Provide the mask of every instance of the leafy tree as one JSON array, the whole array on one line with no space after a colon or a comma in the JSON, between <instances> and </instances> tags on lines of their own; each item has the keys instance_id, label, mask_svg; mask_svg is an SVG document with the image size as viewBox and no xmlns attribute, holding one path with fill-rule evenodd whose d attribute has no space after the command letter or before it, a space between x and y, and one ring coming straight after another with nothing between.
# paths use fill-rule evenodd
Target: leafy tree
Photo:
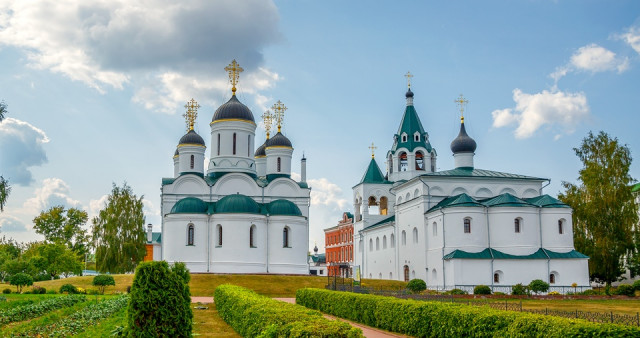
<instances>
[{"instance_id":1,"label":"leafy tree","mask_svg":"<svg viewBox=\"0 0 640 338\"><path fill-rule=\"evenodd\" d=\"M528 286L526 286L520 283L519 283L512 286L512 295L529 295L529 291Z\"/></svg>"},{"instance_id":2,"label":"leafy tree","mask_svg":"<svg viewBox=\"0 0 640 338\"><path fill-rule=\"evenodd\" d=\"M408 282L407 287L412 293L418 293L422 291L426 290L426 283L421 279L413 279Z\"/></svg>"},{"instance_id":3,"label":"leafy tree","mask_svg":"<svg viewBox=\"0 0 640 338\"><path fill-rule=\"evenodd\" d=\"M537 294L541 292L547 292L549 289L550 285L542 280L538 279L531 281L529 285L528 284L528 289L529 289Z\"/></svg>"},{"instance_id":4,"label":"leafy tree","mask_svg":"<svg viewBox=\"0 0 640 338\"><path fill-rule=\"evenodd\" d=\"M608 286L623 274L623 258L634 251L634 238L639 230L634 227L638 222L637 205L629 187L633 180L629 174L629 168L632 160L628 146L620 144L617 138L611 138L607 133L600 131L597 136L590 132L579 148L572 149L582 162L583 166L579 173L579 183L576 185L563 181L565 192L559 195L559 199L573 208L573 226L575 248L590 257L589 268L591 281L604 282Z\"/></svg>"},{"instance_id":5,"label":"leafy tree","mask_svg":"<svg viewBox=\"0 0 640 338\"><path fill-rule=\"evenodd\" d=\"M61 275L69 276L71 274L79 275L82 269L82 265L80 259L73 251L63 244L57 243L33 243L30 248L25 251L24 256L28 260L30 267L30 271L33 276L44 272L52 279Z\"/></svg>"},{"instance_id":6,"label":"leafy tree","mask_svg":"<svg viewBox=\"0 0 640 338\"><path fill-rule=\"evenodd\" d=\"M96 265L98 272L123 273L132 271L135 267L144 257L146 252L145 248L146 236L144 229L145 218L143 214L143 207L142 196L138 199L133 193L131 188L125 182L123 187L117 187L114 182L111 194L105 206L93 220L93 241L96 247Z\"/></svg>"},{"instance_id":7,"label":"leafy tree","mask_svg":"<svg viewBox=\"0 0 640 338\"><path fill-rule=\"evenodd\" d=\"M4 281L11 275L18 272L23 272L27 268L22 266L18 269L14 267L16 260L20 257L22 250L22 246L14 240L10 239L8 240L3 236L0 240L0 281Z\"/></svg>"},{"instance_id":8,"label":"leafy tree","mask_svg":"<svg viewBox=\"0 0 640 338\"><path fill-rule=\"evenodd\" d=\"M88 216L86 211L73 208L67 210L62 206L54 206L33 219L34 227L36 233L44 235L46 241L53 243L61 243L65 244L80 256L84 256L88 251L88 247L90 238L87 234L87 231L82 227L88 222Z\"/></svg>"},{"instance_id":9,"label":"leafy tree","mask_svg":"<svg viewBox=\"0 0 640 338\"><path fill-rule=\"evenodd\" d=\"M115 287L115 281L112 275L96 275L93 280L92 285L97 286L99 290L100 294L104 294L105 290L106 287L110 285Z\"/></svg>"},{"instance_id":10,"label":"leafy tree","mask_svg":"<svg viewBox=\"0 0 640 338\"><path fill-rule=\"evenodd\" d=\"M0 176L0 212L4 211L4 207L6 203L8 197L11 191L11 187L9 185L7 180L2 176ZM1 100L0 105L0 123L4 119L7 112L7 106L5 102Z\"/></svg>"},{"instance_id":11,"label":"leafy tree","mask_svg":"<svg viewBox=\"0 0 640 338\"><path fill-rule=\"evenodd\" d=\"M13 275L10 280L10 285L15 285L17 289L17 292L19 293L21 292L23 287L25 286L29 286L33 284L33 279L29 274L23 273L18 273L14 275Z\"/></svg>"}]
</instances>

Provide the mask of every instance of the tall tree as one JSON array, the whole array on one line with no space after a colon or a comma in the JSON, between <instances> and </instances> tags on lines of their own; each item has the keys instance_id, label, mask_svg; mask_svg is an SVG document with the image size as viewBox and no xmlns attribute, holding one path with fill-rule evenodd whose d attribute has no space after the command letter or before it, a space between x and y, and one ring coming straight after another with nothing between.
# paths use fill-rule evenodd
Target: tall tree
<instances>
[{"instance_id":1,"label":"tall tree","mask_svg":"<svg viewBox=\"0 0 640 338\"><path fill-rule=\"evenodd\" d=\"M77 254L64 244L60 243L46 243L41 242L32 244L30 248L25 251L24 256L32 266L33 274L47 273L52 279L61 275L69 276L71 274L80 275L82 268L82 264Z\"/></svg>"},{"instance_id":2,"label":"tall tree","mask_svg":"<svg viewBox=\"0 0 640 338\"><path fill-rule=\"evenodd\" d=\"M34 227L36 233L44 235L47 242L65 244L78 255L82 257L88 252L89 243L90 238L83 226L88 222L88 216L86 211L73 208L67 210L62 206L55 206L46 211L42 211L41 214L33 219Z\"/></svg>"},{"instance_id":3,"label":"tall tree","mask_svg":"<svg viewBox=\"0 0 640 338\"><path fill-rule=\"evenodd\" d=\"M143 214L143 197L138 198L133 193L131 187L124 183L122 187L118 187L114 182L111 193L104 207L92 221L93 225L93 240L96 250L96 267L99 272L122 273L133 271L138 262L142 260L146 252L145 248L146 238L144 227L145 218Z\"/></svg>"},{"instance_id":4,"label":"tall tree","mask_svg":"<svg viewBox=\"0 0 640 338\"><path fill-rule=\"evenodd\" d=\"M565 192L559 195L560 200L573 207L573 220L574 240L576 249L590 256L589 267L591 280L609 285L618 279L624 272L624 257L634 250L634 235L637 235L638 207L629 187L633 181L628 171L632 160L628 146L620 144L617 138L612 138L606 133L601 131L597 136L590 132L579 148L573 148L576 154L582 162L583 166L579 173L579 181L577 185L563 181Z\"/></svg>"},{"instance_id":5,"label":"tall tree","mask_svg":"<svg viewBox=\"0 0 640 338\"><path fill-rule=\"evenodd\" d=\"M0 212L4 211L4 207L11 191L11 187L9 185L7 180L2 176L0 176ZM4 119L7 112L7 105L3 100L0 104L0 123Z\"/></svg>"}]
</instances>

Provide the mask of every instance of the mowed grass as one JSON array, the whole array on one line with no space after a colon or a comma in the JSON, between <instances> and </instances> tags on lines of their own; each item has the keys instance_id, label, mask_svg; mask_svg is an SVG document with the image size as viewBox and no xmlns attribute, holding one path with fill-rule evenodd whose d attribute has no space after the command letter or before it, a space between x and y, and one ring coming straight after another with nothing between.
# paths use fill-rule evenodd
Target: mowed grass
<instances>
[{"instance_id":1,"label":"mowed grass","mask_svg":"<svg viewBox=\"0 0 640 338\"><path fill-rule=\"evenodd\" d=\"M197 335L209 337L240 337L219 315L217 310L214 304L199 304L196 306L208 307L208 309L197 309L193 308L193 323L194 321L193 331L194 335Z\"/></svg>"},{"instance_id":2,"label":"mowed grass","mask_svg":"<svg viewBox=\"0 0 640 338\"><path fill-rule=\"evenodd\" d=\"M621 314L636 315L636 313L640 312L640 299L636 298L630 298L626 299L567 299L553 300L523 299L522 302L523 309L539 309L539 310L547 308L555 310L568 311L573 311L577 310L585 312L611 312Z\"/></svg>"}]
</instances>

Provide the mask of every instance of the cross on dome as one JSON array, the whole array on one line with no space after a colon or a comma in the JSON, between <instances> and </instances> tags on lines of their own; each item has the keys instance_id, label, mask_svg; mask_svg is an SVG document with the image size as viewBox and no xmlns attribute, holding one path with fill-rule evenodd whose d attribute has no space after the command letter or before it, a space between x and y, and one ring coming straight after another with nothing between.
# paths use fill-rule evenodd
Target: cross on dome
<instances>
[{"instance_id":1,"label":"cross on dome","mask_svg":"<svg viewBox=\"0 0 640 338\"><path fill-rule=\"evenodd\" d=\"M406 79L407 78L408 87L410 90L411 84L411 78L415 76L413 75L408 71L405 75Z\"/></svg>"},{"instance_id":2,"label":"cross on dome","mask_svg":"<svg viewBox=\"0 0 640 338\"><path fill-rule=\"evenodd\" d=\"M268 110L262 114L262 115L264 126L264 127L266 131L266 138L269 139L270 135L270 129L271 131L274 115Z\"/></svg>"},{"instance_id":3,"label":"cross on dome","mask_svg":"<svg viewBox=\"0 0 640 338\"><path fill-rule=\"evenodd\" d=\"M232 85L232 94L235 95L236 89L236 85L238 82L239 78L239 74L245 70L239 66L235 59L224 69L229 73L229 80Z\"/></svg>"},{"instance_id":4,"label":"cross on dome","mask_svg":"<svg viewBox=\"0 0 640 338\"><path fill-rule=\"evenodd\" d=\"M468 102L469 101L465 99L461 93L460 96L456 99L454 101L458 106L460 111L461 119L462 124L464 121L464 117L463 115L465 107Z\"/></svg>"},{"instance_id":5,"label":"cross on dome","mask_svg":"<svg viewBox=\"0 0 640 338\"><path fill-rule=\"evenodd\" d=\"M370 147L367 148L371 149L372 153L372 159L375 158L375 149L377 149L377 147L373 145L375 144L372 142Z\"/></svg>"},{"instance_id":6,"label":"cross on dome","mask_svg":"<svg viewBox=\"0 0 640 338\"><path fill-rule=\"evenodd\" d=\"M186 105L184 106L187 110L183 115L185 118L187 126L187 132L194 129L194 124L197 117L197 111L200 107L200 105L193 98L189 101L188 101Z\"/></svg>"},{"instance_id":7,"label":"cross on dome","mask_svg":"<svg viewBox=\"0 0 640 338\"><path fill-rule=\"evenodd\" d=\"M288 109L279 99L272 107L272 109L274 112L274 117L276 121L278 129L278 132L281 132L281 127L283 120L284 116L284 112Z\"/></svg>"}]
</instances>

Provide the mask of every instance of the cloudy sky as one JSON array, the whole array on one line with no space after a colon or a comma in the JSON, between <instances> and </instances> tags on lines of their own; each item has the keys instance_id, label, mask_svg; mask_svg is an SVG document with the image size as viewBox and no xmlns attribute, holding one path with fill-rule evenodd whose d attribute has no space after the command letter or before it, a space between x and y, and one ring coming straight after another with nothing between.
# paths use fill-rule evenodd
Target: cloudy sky
<instances>
[{"instance_id":1,"label":"cloudy sky","mask_svg":"<svg viewBox=\"0 0 640 338\"><path fill-rule=\"evenodd\" d=\"M323 228L335 225L344 211L351 211L351 187L358 183L370 159L369 145L374 141L380 160L391 145L405 106L406 72L411 70L416 109L438 153L438 170L451 169L454 162L448 145L458 132L458 112L453 101L461 92L469 101L466 116L467 131L478 143L475 161L478 168L551 178L545 192L554 195L562 190L561 181L575 182L581 165L572 150L590 130L604 130L629 146L634 156L640 149L640 134L637 129L640 101L640 1L450 1L441 5L416 1L197 1L179 2L158 0L128 1L61 0L57 1L0 1L0 99L8 103L9 115L0 125L0 174L9 180L13 190L0 220L0 234L22 241L40 239L32 230L32 219L45 209L58 204L86 209L93 216L101 209L113 183L128 182L137 195L144 195L146 220L160 230L160 178L172 176L172 156L179 138L184 134L183 105L193 97L201 104L196 129L210 145L209 123L216 108L230 97L230 86L224 68L234 57L245 70L240 79L238 96L257 116L279 99L288 107L283 131L295 144L293 172L299 173L299 159L304 151L308 161L308 176L312 191L310 247L324 244ZM633 163L631 175L640 177L640 165ZM262 143L265 132L259 128L257 138Z\"/></svg>"}]
</instances>

